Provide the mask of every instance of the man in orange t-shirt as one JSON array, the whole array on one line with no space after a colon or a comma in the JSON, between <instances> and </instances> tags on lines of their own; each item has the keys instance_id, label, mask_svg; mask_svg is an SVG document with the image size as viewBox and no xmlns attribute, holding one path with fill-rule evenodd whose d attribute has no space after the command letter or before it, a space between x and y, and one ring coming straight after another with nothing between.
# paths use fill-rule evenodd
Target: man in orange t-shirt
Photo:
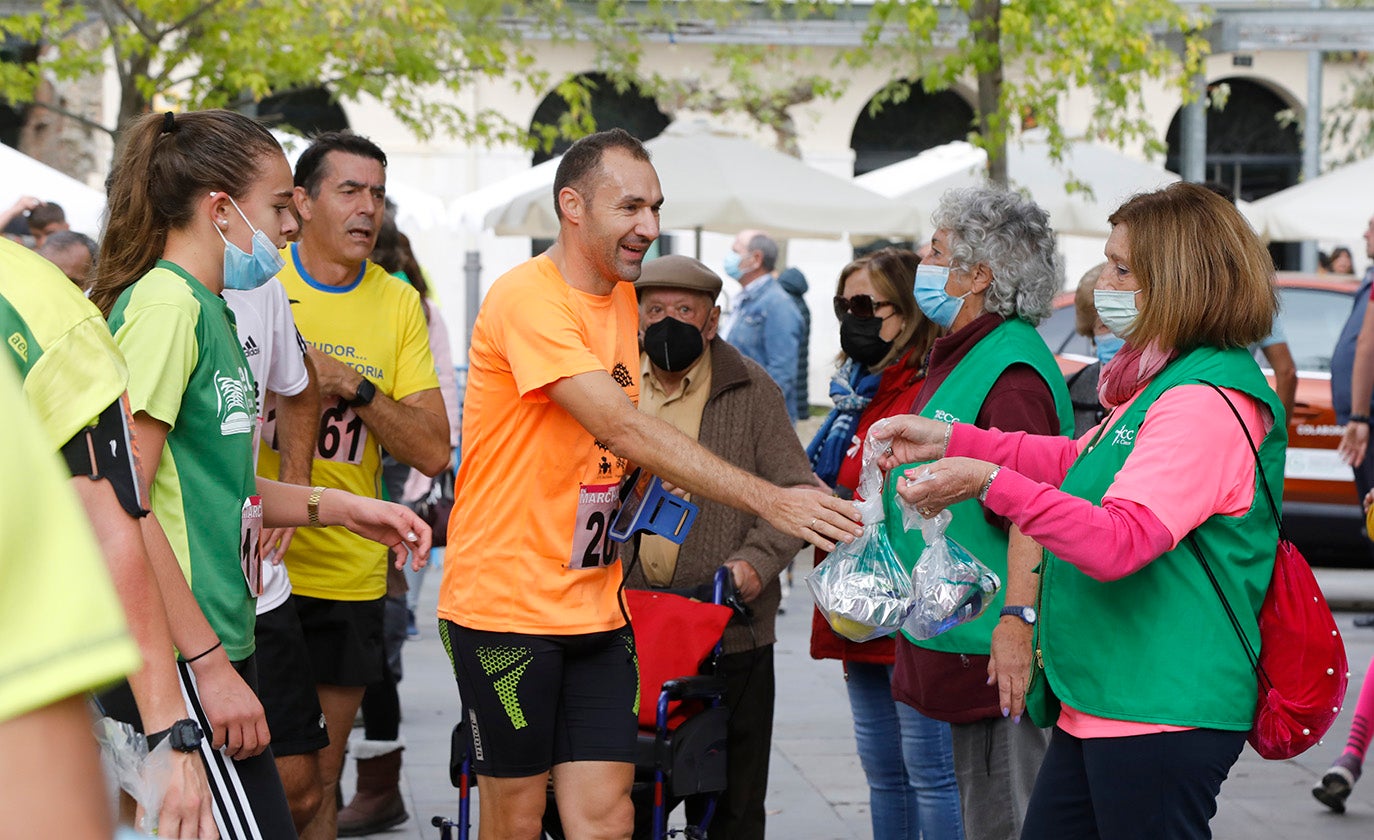
<instances>
[{"instance_id":1,"label":"man in orange t-shirt","mask_svg":"<svg viewBox=\"0 0 1374 840\"><path fill-rule=\"evenodd\" d=\"M662 191L646 149L628 133L616 128L581 139L562 157L554 189L561 234L549 251L497 278L475 321L464 410L464 456L457 478L439 606L440 632L451 655L470 730L472 757L483 795L481 834L484 840L538 836L550 771L567 835L630 838L634 817L630 800L638 703L638 667L628 615L619 596L623 573L608 533L620 481L630 461L696 494L755 513L783 531L830 550L834 540L858 535L852 505L812 488L781 489L722 461L666 423L638 412L638 313L634 287L645 252L658 236Z\"/></svg>"}]
</instances>

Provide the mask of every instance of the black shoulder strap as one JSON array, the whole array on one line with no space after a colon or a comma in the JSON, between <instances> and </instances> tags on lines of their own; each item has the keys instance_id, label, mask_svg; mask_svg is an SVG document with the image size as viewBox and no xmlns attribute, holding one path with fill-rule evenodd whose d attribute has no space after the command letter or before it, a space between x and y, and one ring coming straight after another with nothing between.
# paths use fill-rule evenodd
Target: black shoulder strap
<instances>
[{"instance_id":1,"label":"black shoulder strap","mask_svg":"<svg viewBox=\"0 0 1374 840\"><path fill-rule=\"evenodd\" d=\"M1258 654L1244 632L1237 616L1224 593L1213 571L1191 532L1186 539L1190 549L1200 562L1225 610L1250 663L1258 675L1263 687L1267 689L1273 686L1259 662ZM1287 538L1263 469L1260 463L1258 450L1235 405L1219 387L1212 382L1202 382L1215 390L1225 401L1240 425L1245 438L1255 456L1256 467L1267 502L1279 530L1280 539L1287 542ZM1281 422L1281 418L1276 417L1274 422Z\"/></svg>"},{"instance_id":2,"label":"black shoulder strap","mask_svg":"<svg viewBox=\"0 0 1374 840\"><path fill-rule=\"evenodd\" d=\"M1272 492L1259 459L1258 450L1235 405L1218 385L1210 382L1202 381L1217 392L1227 404L1241 427L1242 433L1255 456L1257 469L1268 506L1279 531L1280 539L1288 541ZM1282 422L1283 418L1275 417L1275 423Z\"/></svg>"}]
</instances>

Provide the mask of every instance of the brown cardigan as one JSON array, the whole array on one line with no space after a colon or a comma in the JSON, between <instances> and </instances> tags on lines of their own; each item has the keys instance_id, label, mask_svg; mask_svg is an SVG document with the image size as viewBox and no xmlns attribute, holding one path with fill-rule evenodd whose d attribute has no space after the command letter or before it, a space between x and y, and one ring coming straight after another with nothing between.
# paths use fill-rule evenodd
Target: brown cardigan
<instances>
[{"instance_id":1,"label":"brown cardigan","mask_svg":"<svg viewBox=\"0 0 1374 840\"><path fill-rule=\"evenodd\" d=\"M781 486L812 483L812 470L794 428L788 418L781 391L759 364L747 359L723 340L711 340L711 388L702 417L698 441L721 459ZM735 616L726 630L724 653L737 653L775 643L775 623L780 597L779 574L804 546L803 541L783 534L758 517L696 496L700 512L680 551L670 588L684 588L710 582L717 568L729 559L738 558L750 562L765 586L750 607L753 611L752 626ZM626 581L629 588L650 589L637 564Z\"/></svg>"}]
</instances>

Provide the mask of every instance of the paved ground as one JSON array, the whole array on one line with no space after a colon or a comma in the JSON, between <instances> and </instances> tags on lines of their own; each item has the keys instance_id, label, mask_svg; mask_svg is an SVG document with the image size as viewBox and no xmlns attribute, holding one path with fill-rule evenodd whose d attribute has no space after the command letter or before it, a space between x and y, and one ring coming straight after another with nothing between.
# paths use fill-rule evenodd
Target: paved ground
<instances>
[{"instance_id":1,"label":"paved ground","mask_svg":"<svg viewBox=\"0 0 1374 840\"><path fill-rule=\"evenodd\" d=\"M837 662L815 662L808 657L809 596L799 570L786 615L779 618L776 657L778 689L777 717L768 800L770 837L806 840L847 840L870 837L866 789L854 750L849 709ZM1342 747L1351 717L1347 708L1324 743L1295 760L1267 763L1247 748L1223 790L1213 829L1218 840L1308 839L1367 840L1374 836L1374 782L1357 789L1344 816L1331 815L1310 796L1309 788ZM412 820L394 831L374 836L396 840L439 837L429 820L436 814L456 816L456 791L449 786L447 772L449 733L457 717L457 694L444 650L432 630L421 641L408 643L405 658L406 676L402 683L403 735L407 742L403 783ZM1323 572L1318 575L1336 606L1374 603L1374 572ZM1339 613L1353 672L1348 700L1352 705L1374 652L1374 629L1353 628L1356 612ZM428 581L421 600L428 615L433 615L438 576ZM352 790L351 761L345 789Z\"/></svg>"}]
</instances>

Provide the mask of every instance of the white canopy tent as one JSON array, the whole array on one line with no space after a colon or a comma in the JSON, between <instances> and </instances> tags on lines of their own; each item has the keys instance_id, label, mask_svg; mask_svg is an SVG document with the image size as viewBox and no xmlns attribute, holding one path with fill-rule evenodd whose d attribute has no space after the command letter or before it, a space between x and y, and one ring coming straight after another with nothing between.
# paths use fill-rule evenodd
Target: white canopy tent
<instances>
[{"instance_id":1,"label":"white canopy tent","mask_svg":"<svg viewBox=\"0 0 1374 840\"><path fill-rule=\"evenodd\" d=\"M730 233L758 227L778 238L837 238L849 234L907 234L919 224L919 218L903 205L801 161L699 121L672 124L662 135L646 142L666 198L660 219L665 230L702 230ZM552 161L478 192L494 197L509 189L516 194L485 211L481 224L501 235L521 235L553 238L559 230L553 207L552 190L556 164ZM459 205L476 211L480 203L462 198ZM554 165L534 178L535 173L548 164ZM518 183L523 189L516 191L509 185Z\"/></svg>"},{"instance_id":2,"label":"white canopy tent","mask_svg":"<svg viewBox=\"0 0 1374 840\"><path fill-rule=\"evenodd\" d=\"M487 228L487 217L512 200L538 189L544 189L551 203L552 199L552 186L560 158L555 158L463 195L449 205L450 214L464 230L474 234L480 233ZM557 233L556 226L553 233Z\"/></svg>"},{"instance_id":3,"label":"white canopy tent","mask_svg":"<svg viewBox=\"0 0 1374 840\"><path fill-rule=\"evenodd\" d=\"M1369 195L1374 192L1374 157L1339 168L1253 202L1247 214L1258 233L1270 240L1285 241L1319 240L1326 241L1347 239L1352 232L1363 229L1372 209Z\"/></svg>"},{"instance_id":4,"label":"white canopy tent","mask_svg":"<svg viewBox=\"0 0 1374 840\"><path fill-rule=\"evenodd\" d=\"M61 205L71 229L96 238L100 232L106 201L103 193L59 171L4 144L0 144L0 170L5 174L0 180L0 207L8 208L22 196L31 196Z\"/></svg>"},{"instance_id":5,"label":"white canopy tent","mask_svg":"<svg viewBox=\"0 0 1374 840\"><path fill-rule=\"evenodd\" d=\"M1087 141L1070 142L1060 163L1052 160L1044 131L1031 131L1008 145L1008 174L1013 186L1024 190L1050 214L1052 224L1058 233L1085 236L1105 236L1111 231L1106 218L1124 200L1135 193L1152 190L1178 180L1178 176L1152 164L1133 159L1107 146ZM986 152L962 141L927 150L912 158L859 176L854 181L911 207L924 220L929 220L945 190L983 183ZM1068 189L1072 181L1090 188L1091 192Z\"/></svg>"}]
</instances>

